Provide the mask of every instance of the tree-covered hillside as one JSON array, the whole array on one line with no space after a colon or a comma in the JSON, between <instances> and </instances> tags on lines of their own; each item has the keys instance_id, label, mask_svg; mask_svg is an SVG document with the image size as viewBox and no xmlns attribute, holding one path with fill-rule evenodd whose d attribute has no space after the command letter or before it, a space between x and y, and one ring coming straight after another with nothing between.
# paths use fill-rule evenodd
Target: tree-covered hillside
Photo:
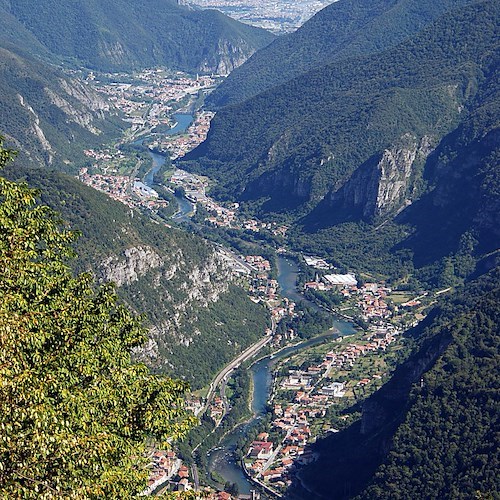
<instances>
[{"instance_id":1,"label":"tree-covered hillside","mask_svg":"<svg viewBox=\"0 0 500 500\"><path fill-rule=\"evenodd\" d=\"M308 252L323 252L333 256L346 266L377 271L386 274L412 275L419 280L438 287L453 286L473 271L476 259L495 252L500 247L500 171L498 167L500 156L500 92L498 66L493 64L482 76L482 81L468 107L469 111L456 128L442 138L439 144L428 156L422 168L420 183L421 194L414 196L413 202L394 215L390 213L370 223L370 219L357 222L363 215L362 210L369 205L367 198L360 195L369 183L371 174L380 170L372 166L370 176L364 166L360 167L346 185L336 192L332 192L292 230L294 242ZM404 194L410 198L408 189ZM400 179L389 179L389 183Z\"/></svg>"},{"instance_id":2,"label":"tree-covered hillside","mask_svg":"<svg viewBox=\"0 0 500 500\"><path fill-rule=\"evenodd\" d=\"M212 248L201 239L176 229L154 224L146 217L109 198L105 195L83 185L74 178L43 169L25 169L17 162L6 171L10 178L27 180L30 185L41 189L42 201L60 212L73 228L82 232L76 247L79 257L76 261L76 270L93 272L99 280L116 282L118 295L134 310L145 314L150 341L135 354L157 372L170 374L187 379L195 389L207 384L220 368L247 346L262 336L268 324L268 313L266 309L252 302L241 288L233 284L228 270Z\"/></svg>"},{"instance_id":3,"label":"tree-covered hillside","mask_svg":"<svg viewBox=\"0 0 500 500\"><path fill-rule=\"evenodd\" d=\"M146 450L152 439L158 439L165 447L170 440L181 438L195 421L184 409L186 383L150 374L146 366L131 362L131 351L147 339L139 319L117 301L116 295L109 285L97 286L88 274L73 275L68 265L74 234L66 229L59 217L46 206L36 203L36 192L23 184L17 184L0 177L0 383L0 497L5 498L34 499L47 498L132 498L144 491L148 477ZM0 169L10 157L0 145Z\"/></svg>"},{"instance_id":4,"label":"tree-covered hillside","mask_svg":"<svg viewBox=\"0 0 500 500\"><path fill-rule=\"evenodd\" d=\"M497 272L491 279L496 280L495 289L485 293L481 288L488 285L482 283L476 293L482 297L467 314L459 315L448 327L451 331L453 341L430 372L425 374L420 388L410 394L410 408L403 423L395 434L391 451L384 464L377 472L371 486L359 497L364 499L403 498L465 498L478 497L493 498L500 493L500 480L497 473L500 462L499 452L500 448L498 420L500 314L500 295L498 287L500 277Z\"/></svg>"},{"instance_id":5,"label":"tree-covered hillside","mask_svg":"<svg viewBox=\"0 0 500 500\"><path fill-rule=\"evenodd\" d=\"M466 105L470 103L484 74L496 64L498 38L497 25L498 9L495 2L483 2L447 16L414 38L389 51L363 58L354 58L313 71L239 105L220 111L213 121L207 140L187 157L200 163L198 169L219 180L216 194L250 200L270 198L269 211L320 200L330 188L341 186L357 167L407 134L414 135L419 142L423 136L429 136L434 144L459 121Z\"/></svg>"},{"instance_id":6,"label":"tree-covered hillside","mask_svg":"<svg viewBox=\"0 0 500 500\"><path fill-rule=\"evenodd\" d=\"M495 215L498 204L497 134L498 126L498 26L499 10L497 2L477 2L448 13L417 35L394 48L371 56L351 58L313 71L237 105L223 109L215 116L207 140L187 157L184 166L215 178L219 182L212 192L221 198L236 199L265 216L280 214L283 219L297 223L289 233L295 248L329 257L340 264L360 270L403 276L413 272L413 267L437 263L447 275L450 263L439 259L460 253L460 237L470 231L481 240L476 249L486 252L496 250L499 240ZM472 267L456 262L457 276L469 272ZM420 276L426 281L441 274L435 270ZM477 203L479 193L490 201ZM427 243L437 233L437 245ZM457 205L466 216L458 216ZM449 229L435 231L440 224Z\"/></svg>"},{"instance_id":7,"label":"tree-covered hillside","mask_svg":"<svg viewBox=\"0 0 500 500\"><path fill-rule=\"evenodd\" d=\"M216 11L203 11L180 5L175 0L108 0L104 1L88 0L77 2L70 0L38 0L35 8L31 0L8 0L0 9L1 40L11 42L23 47L25 38L18 35L20 31L29 32L26 42L31 50L37 50L38 43L59 58L99 70L126 70L156 66L164 66L190 72L204 71L226 73L243 62L256 50L268 44L275 36L265 31L237 22Z\"/></svg>"},{"instance_id":8,"label":"tree-covered hillside","mask_svg":"<svg viewBox=\"0 0 500 500\"><path fill-rule=\"evenodd\" d=\"M301 477L313 498L391 498L495 498L500 492L500 483L496 471L499 463L498 420L500 291L500 272L497 268L460 291L411 333L415 338L415 351L396 372L390 381L363 404L361 419L346 430L317 443L314 450L320 453L320 459L301 473Z\"/></svg>"},{"instance_id":9,"label":"tree-covered hillside","mask_svg":"<svg viewBox=\"0 0 500 500\"><path fill-rule=\"evenodd\" d=\"M355 56L366 55L379 52L394 46L419 31L450 8L457 7L472 0L441 0L437 2L432 0L340 0L323 9L294 33L279 37L271 44L254 55L247 63L236 70L208 97L207 104L217 108L241 102L266 90L286 82L302 74L328 64Z\"/></svg>"}]
</instances>

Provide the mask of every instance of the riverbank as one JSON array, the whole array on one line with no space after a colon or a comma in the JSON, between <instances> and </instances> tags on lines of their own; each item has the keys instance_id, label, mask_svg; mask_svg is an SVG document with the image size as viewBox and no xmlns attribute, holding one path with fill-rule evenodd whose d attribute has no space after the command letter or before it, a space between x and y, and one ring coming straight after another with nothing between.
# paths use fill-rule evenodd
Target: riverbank
<instances>
[{"instance_id":1,"label":"riverbank","mask_svg":"<svg viewBox=\"0 0 500 500\"><path fill-rule=\"evenodd\" d=\"M272 354L255 361L250 369L253 384L252 399L252 409L255 416L247 422L236 427L234 431L230 432L220 444L218 449L212 451L209 456L208 467L216 471L219 476L232 483L236 483L241 493L249 494L254 485L250 480L233 454L242 440L248 441L248 437L265 417L272 384L272 371L275 364L297 352L319 344L329 339L333 340L341 336L349 335L355 332L354 328L349 323L341 322L336 322L335 326L324 333L315 337L291 346L287 346Z\"/></svg>"}]
</instances>

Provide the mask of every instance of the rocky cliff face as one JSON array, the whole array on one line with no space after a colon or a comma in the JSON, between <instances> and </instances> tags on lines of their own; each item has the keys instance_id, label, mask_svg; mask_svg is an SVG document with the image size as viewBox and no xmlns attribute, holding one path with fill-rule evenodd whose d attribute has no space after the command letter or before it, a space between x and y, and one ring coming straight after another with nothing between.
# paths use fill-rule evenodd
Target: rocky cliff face
<instances>
[{"instance_id":1,"label":"rocky cliff face","mask_svg":"<svg viewBox=\"0 0 500 500\"><path fill-rule=\"evenodd\" d=\"M418 183L421 178L421 171L425 160L432 150L432 140L425 135L419 142L416 137L406 133L396 144L371 158L357 169L345 184L328 195L327 201L332 211L343 212L357 215L367 220L376 219L394 214L410 204L417 190Z\"/></svg>"},{"instance_id":2,"label":"rocky cliff face","mask_svg":"<svg viewBox=\"0 0 500 500\"><path fill-rule=\"evenodd\" d=\"M2 112L2 121L0 133L5 134L9 145L19 151L22 160L26 163L62 168L81 158L84 147L91 147L100 141L102 136L111 131L116 135L119 119L107 120L111 115L118 113L115 109L87 85L69 76L55 67L21 54L0 47L0 88Z\"/></svg>"},{"instance_id":3,"label":"rocky cliff face","mask_svg":"<svg viewBox=\"0 0 500 500\"><path fill-rule=\"evenodd\" d=\"M14 164L10 169L11 178L24 180L44 193L41 200L59 212L71 227L81 231L82 236L76 243L77 260L74 264L75 272L92 272L100 282L115 282L118 296L132 309L144 317L143 325L149 330L149 341L136 355L156 371L184 378L197 388L204 386L226 364L249 345L263 336L268 325L269 313L265 307L250 300L245 290L233 281L230 270L221 258L215 248L199 237L177 229L153 223L150 219L101 193L82 184L75 178L46 169L25 169Z\"/></svg>"},{"instance_id":4,"label":"rocky cliff face","mask_svg":"<svg viewBox=\"0 0 500 500\"><path fill-rule=\"evenodd\" d=\"M149 271L161 267L164 263L160 256L155 252L153 248L145 246L127 248L124 252L122 256L112 255L107 258L99 267L103 281L110 281L115 283L118 288L124 285L129 285L137 281ZM172 274L175 275L175 268ZM172 277L169 273L168 278Z\"/></svg>"},{"instance_id":5,"label":"rocky cliff face","mask_svg":"<svg viewBox=\"0 0 500 500\"><path fill-rule=\"evenodd\" d=\"M277 202L285 207L292 208L297 205L310 199L312 182L310 176L297 174L291 172L285 168L280 168L263 174L247 186L242 195L243 200L250 199L257 197L271 197Z\"/></svg>"},{"instance_id":6,"label":"rocky cliff face","mask_svg":"<svg viewBox=\"0 0 500 500\"><path fill-rule=\"evenodd\" d=\"M119 294L136 310L146 313L149 332L149 341L135 352L135 356L156 371L165 372L185 377L195 387L203 385L211 374L207 367L213 365L218 369L226 359L230 359L258 335L262 335L265 330L254 330L245 314L256 314L244 304L250 302L243 292L236 288L227 265L212 248L203 258L193 259L193 254L186 252L184 246L173 242L167 252L157 247L142 245L127 248L119 254L113 254L104 259L98 267L98 274L101 281L113 281L117 284ZM239 316L233 326L225 310L229 305ZM205 358L197 365L188 361L198 356ZM236 311L241 306L245 307L243 311Z\"/></svg>"},{"instance_id":7,"label":"rocky cliff face","mask_svg":"<svg viewBox=\"0 0 500 500\"><path fill-rule=\"evenodd\" d=\"M226 76L233 70L241 65L255 52L255 48L251 47L248 43L242 40L237 45L223 39L219 39L215 53L210 57L205 58L200 64L198 70L201 72L211 72Z\"/></svg>"},{"instance_id":8,"label":"rocky cliff face","mask_svg":"<svg viewBox=\"0 0 500 500\"><path fill-rule=\"evenodd\" d=\"M0 3L0 43L7 42L24 50L29 49L39 55L50 51L52 59L70 60L81 66L107 72L124 71L161 66L188 72L207 71L227 73L246 59L256 50L270 43L276 37L265 30L238 22L215 10L207 10L185 6L174 0L104 0L55 3L51 0L37 0L35 10L26 0L10 0L6 5Z\"/></svg>"},{"instance_id":9,"label":"rocky cliff face","mask_svg":"<svg viewBox=\"0 0 500 500\"><path fill-rule=\"evenodd\" d=\"M153 323L150 330L156 334L170 336L172 341L176 341L173 331L179 333L193 318L189 318L189 312L194 312L200 308L206 308L217 302L222 294L226 293L232 280L231 275L224 261L213 250L205 260L195 263L185 255L182 248L178 247L166 255L160 255L158 250L150 246L138 246L125 249L120 255L112 254L97 267L100 280L104 282L114 282L118 288L128 288L128 294L140 300L139 296L144 294L156 296L158 308L165 308L169 310L168 319Z\"/></svg>"},{"instance_id":10,"label":"rocky cliff face","mask_svg":"<svg viewBox=\"0 0 500 500\"><path fill-rule=\"evenodd\" d=\"M82 82L76 79L68 79L62 78L58 81L62 92L58 95L53 93L47 87L45 90L53 100L52 102L66 114L68 118L92 133L97 134L102 132L93 124L98 120L104 119L108 113L112 113L116 114L117 110L113 108L111 104L100 95ZM71 105L70 99L76 102L80 106Z\"/></svg>"}]
</instances>

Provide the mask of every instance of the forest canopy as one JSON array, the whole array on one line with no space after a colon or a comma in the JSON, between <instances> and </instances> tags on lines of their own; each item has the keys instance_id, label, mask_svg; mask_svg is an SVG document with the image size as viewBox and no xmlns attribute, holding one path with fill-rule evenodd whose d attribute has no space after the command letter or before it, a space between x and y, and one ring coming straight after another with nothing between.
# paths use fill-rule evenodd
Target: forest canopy
<instances>
[{"instance_id":1,"label":"forest canopy","mask_svg":"<svg viewBox=\"0 0 500 500\"><path fill-rule=\"evenodd\" d=\"M148 440L156 439L167 447L170 440L183 437L195 419L184 408L185 382L150 374L146 367L131 360L131 349L147 339L140 319L120 304L111 285L96 286L90 274L73 275L67 263L73 255L72 244L76 236L50 208L36 202L38 192L21 183L12 182L0 177L0 372L0 496L15 498L91 497L126 498L145 490L148 475L146 453ZM12 158L12 153L4 149L0 141L0 169Z\"/></svg>"}]
</instances>

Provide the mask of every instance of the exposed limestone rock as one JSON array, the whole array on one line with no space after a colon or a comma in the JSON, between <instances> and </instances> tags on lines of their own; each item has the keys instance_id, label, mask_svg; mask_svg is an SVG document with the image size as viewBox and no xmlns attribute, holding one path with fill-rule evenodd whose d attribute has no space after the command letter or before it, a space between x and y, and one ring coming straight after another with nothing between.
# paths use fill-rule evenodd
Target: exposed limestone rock
<instances>
[{"instance_id":1,"label":"exposed limestone rock","mask_svg":"<svg viewBox=\"0 0 500 500\"><path fill-rule=\"evenodd\" d=\"M125 250L123 256L112 256L105 260L100 266L100 270L105 281L112 281L119 287L124 285L128 285L136 281L142 276L152 269L158 268L163 265L163 261L159 255L150 247L133 247Z\"/></svg>"},{"instance_id":2,"label":"exposed limestone rock","mask_svg":"<svg viewBox=\"0 0 500 500\"><path fill-rule=\"evenodd\" d=\"M51 164L53 159L54 151L52 146L45 136L44 132L40 126L40 121L39 117L32 107L27 103L24 97L20 94L17 94L21 105L29 111L33 118L32 128L35 136L37 137L44 151L48 152L48 163Z\"/></svg>"},{"instance_id":3,"label":"exposed limestone rock","mask_svg":"<svg viewBox=\"0 0 500 500\"><path fill-rule=\"evenodd\" d=\"M416 184L420 177L417 166L422 166L424 161L432 150L430 137L425 137L420 140L409 134L405 134L396 144L371 158L357 169L343 186L329 195L329 204L334 211L356 214L361 217L370 220L395 213L411 203Z\"/></svg>"},{"instance_id":4,"label":"exposed limestone rock","mask_svg":"<svg viewBox=\"0 0 500 500\"><path fill-rule=\"evenodd\" d=\"M106 61L110 61L116 65L120 65L126 63L129 55L126 51L123 46L119 41L109 42L104 39L101 36L98 41L99 47L98 52L102 59Z\"/></svg>"},{"instance_id":5,"label":"exposed limestone rock","mask_svg":"<svg viewBox=\"0 0 500 500\"><path fill-rule=\"evenodd\" d=\"M236 68L245 62L245 61L256 51L242 40L241 39L238 46L233 45L232 43L226 40L219 40L215 57L210 59L205 59L200 65L199 70L205 72L214 72L221 75L227 75Z\"/></svg>"},{"instance_id":6,"label":"exposed limestone rock","mask_svg":"<svg viewBox=\"0 0 500 500\"><path fill-rule=\"evenodd\" d=\"M255 331L245 327L245 309L241 310L241 331L235 324L235 319L229 314L226 322L226 311L235 304L241 308L241 291L235 290L230 267L214 249L201 241L188 238L176 242L173 237L167 244L132 246L104 258L98 266L98 277L103 281L112 281L117 284L119 296L135 311L146 315L145 324L149 331L149 342L134 350L134 359L145 363L154 371L170 373L185 377L194 385L202 383L194 374L206 374L204 369L190 366L186 359L207 357L207 367L222 360L221 355L232 357L244 346L248 344L247 335L255 335ZM219 352L222 345L231 346L223 349Z\"/></svg>"},{"instance_id":7,"label":"exposed limestone rock","mask_svg":"<svg viewBox=\"0 0 500 500\"><path fill-rule=\"evenodd\" d=\"M83 83L77 80L72 80L60 79L59 81L61 92L57 93L47 87L44 90L51 102L64 112L68 121L72 121L98 136L101 132L93 123L97 120L104 119L105 113L109 113L111 109L110 105L97 93ZM69 101L76 99L80 105L76 106Z\"/></svg>"},{"instance_id":8,"label":"exposed limestone rock","mask_svg":"<svg viewBox=\"0 0 500 500\"><path fill-rule=\"evenodd\" d=\"M214 252L200 265L188 269L180 248L163 257L150 247L142 246L127 248L121 256L113 255L104 260L99 267L101 281L112 281L119 287L128 286L142 279L140 290L151 289L153 294L158 294L158 309L163 310L169 318L160 324L153 324L150 328L150 334L155 346L154 350L151 344L146 345L141 355L151 359L155 358L159 343L163 348L167 342L188 346L193 340L183 332L188 331L187 324L197 321L197 310L217 302L222 294L227 292L232 279L226 263ZM193 333L194 337L200 335L199 330Z\"/></svg>"}]
</instances>

